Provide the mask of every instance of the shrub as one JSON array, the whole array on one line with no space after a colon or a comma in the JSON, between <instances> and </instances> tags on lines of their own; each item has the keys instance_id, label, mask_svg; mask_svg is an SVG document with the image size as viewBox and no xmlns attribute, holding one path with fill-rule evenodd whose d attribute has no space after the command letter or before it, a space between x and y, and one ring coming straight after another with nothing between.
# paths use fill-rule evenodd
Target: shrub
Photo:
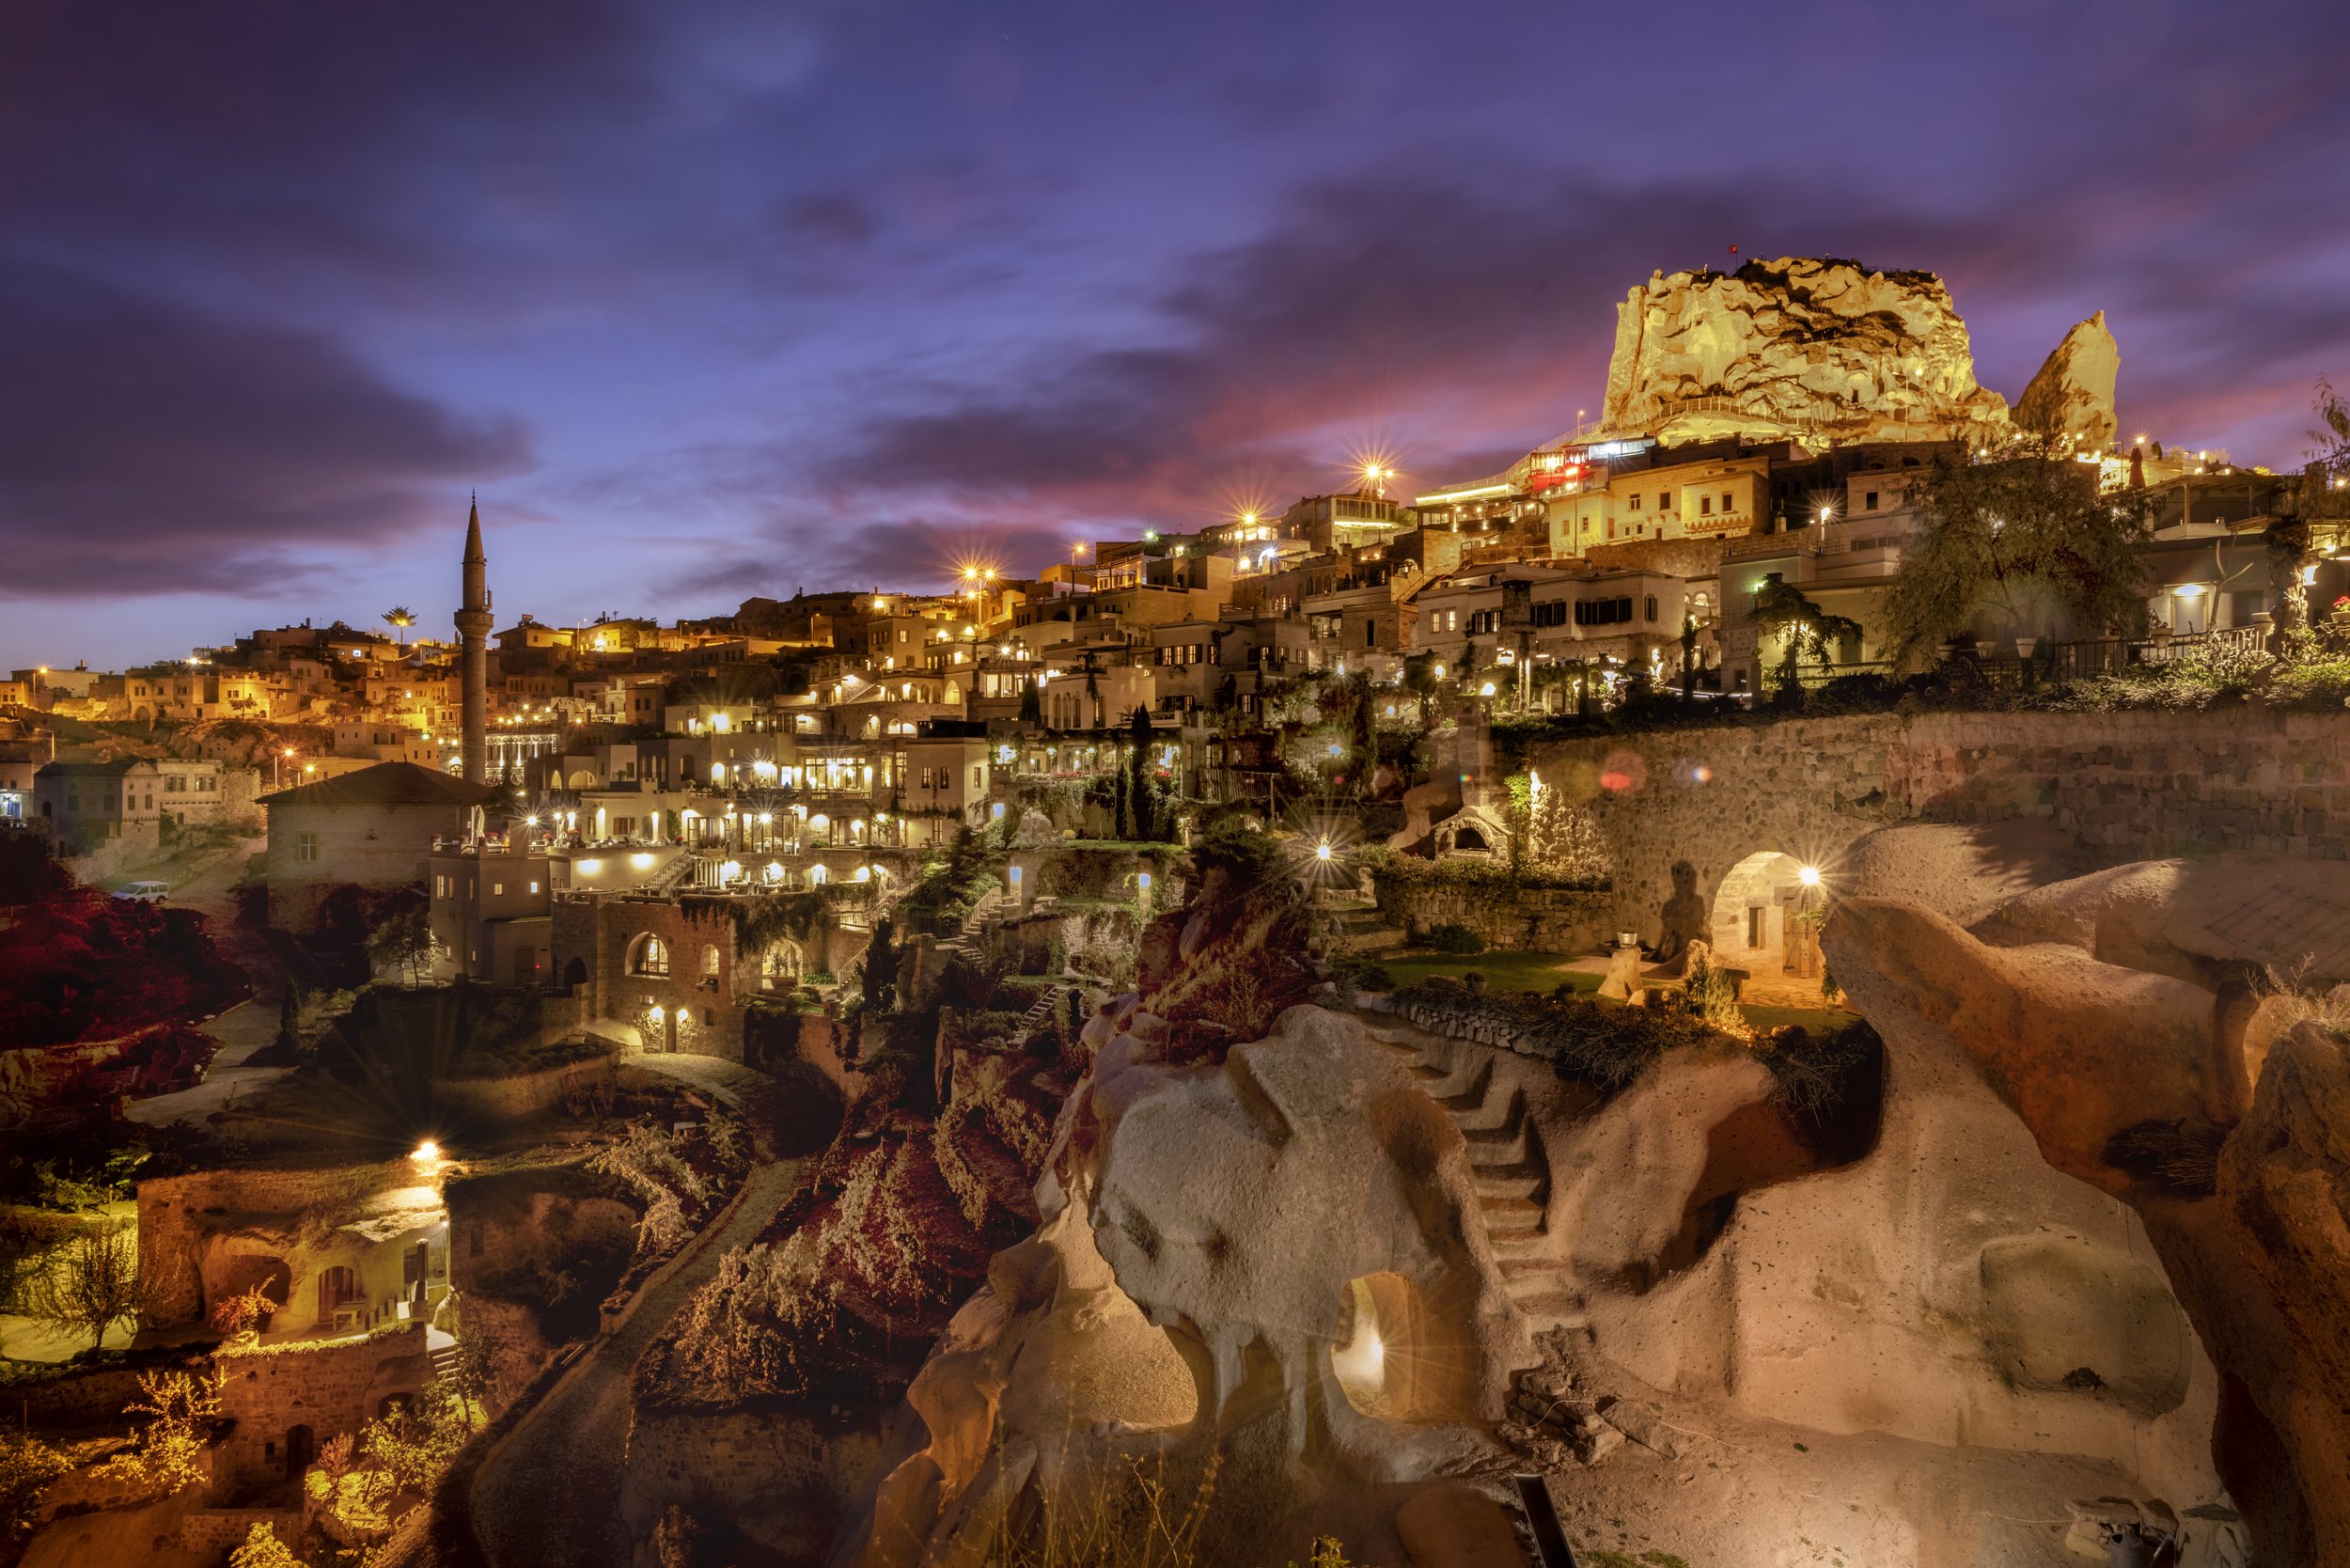
<instances>
[{"instance_id":1,"label":"shrub","mask_svg":"<svg viewBox=\"0 0 2350 1568\"><path fill-rule=\"evenodd\" d=\"M1431 927L1425 936L1424 945L1438 952L1460 955L1473 955L1485 951L1486 944L1479 934L1465 926L1455 923L1442 923Z\"/></svg>"},{"instance_id":2,"label":"shrub","mask_svg":"<svg viewBox=\"0 0 2350 1568\"><path fill-rule=\"evenodd\" d=\"M65 1452L29 1435L0 1432L0 1543L13 1540L29 1531L40 1501L52 1485L73 1468L73 1462Z\"/></svg>"},{"instance_id":3,"label":"shrub","mask_svg":"<svg viewBox=\"0 0 2350 1568\"><path fill-rule=\"evenodd\" d=\"M2227 1136L2226 1130L2205 1123L2177 1120L2149 1120L2122 1128L2110 1137L2103 1153L2106 1164L2186 1197L2210 1197L2217 1192L2218 1157Z\"/></svg>"},{"instance_id":4,"label":"shrub","mask_svg":"<svg viewBox=\"0 0 2350 1568\"><path fill-rule=\"evenodd\" d=\"M1480 1027L1518 1052L1549 1061L1559 1074L1609 1096L1630 1084L1667 1050L1706 1043L1740 1043L1689 1013L1609 1005L1579 997L1566 985L1548 997L1514 993L1480 994L1459 985L1431 982L1406 989L1396 999L1408 1015L1441 1026Z\"/></svg>"}]
</instances>

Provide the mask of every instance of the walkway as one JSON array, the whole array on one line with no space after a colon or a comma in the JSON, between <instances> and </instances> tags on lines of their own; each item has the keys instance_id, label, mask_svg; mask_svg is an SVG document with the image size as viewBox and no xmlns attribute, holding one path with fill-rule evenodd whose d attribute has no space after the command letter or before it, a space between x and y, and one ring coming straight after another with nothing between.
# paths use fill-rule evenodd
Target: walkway
<instances>
[{"instance_id":1,"label":"walkway","mask_svg":"<svg viewBox=\"0 0 2350 1568\"><path fill-rule=\"evenodd\" d=\"M628 1568L634 1545L620 1514L623 1466L633 1417L632 1375L644 1352L696 1291L713 1276L727 1251L751 1243L793 1192L803 1159L773 1156L776 1122L793 1114L775 1082L760 1073L711 1058L662 1055L630 1057L627 1062L693 1082L745 1111L764 1162L755 1167L736 1201L689 1244L682 1263L654 1282L619 1330L590 1344L578 1363L522 1421L480 1470L471 1493L476 1531L492 1568Z\"/></svg>"},{"instance_id":2,"label":"walkway","mask_svg":"<svg viewBox=\"0 0 2350 1568\"><path fill-rule=\"evenodd\" d=\"M242 1097L267 1088L294 1071L289 1067L247 1067L243 1065L251 1055L274 1041L286 976L263 932L238 926L235 889L249 855L265 847L265 839L246 840L170 892L166 906L192 909L206 916L208 930L227 957L245 969L253 984L252 996L199 1027L220 1044L201 1082L186 1090L133 1102L124 1111L130 1121L150 1125L200 1121Z\"/></svg>"}]
</instances>

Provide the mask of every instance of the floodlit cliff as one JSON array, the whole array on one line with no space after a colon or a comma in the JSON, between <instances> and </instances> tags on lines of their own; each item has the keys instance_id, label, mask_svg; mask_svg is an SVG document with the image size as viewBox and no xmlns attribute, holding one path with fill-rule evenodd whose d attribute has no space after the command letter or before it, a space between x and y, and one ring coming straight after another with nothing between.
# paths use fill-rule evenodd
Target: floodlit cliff
<instances>
[{"instance_id":1,"label":"floodlit cliff","mask_svg":"<svg viewBox=\"0 0 2350 1568\"><path fill-rule=\"evenodd\" d=\"M2013 432L2005 400L1976 382L1968 332L1941 279L1924 271L1872 271L1851 260L1785 258L1747 262L1733 273L1657 273L1621 303L1602 417L1608 431L1681 441L1738 434L1760 438L2005 440Z\"/></svg>"}]
</instances>

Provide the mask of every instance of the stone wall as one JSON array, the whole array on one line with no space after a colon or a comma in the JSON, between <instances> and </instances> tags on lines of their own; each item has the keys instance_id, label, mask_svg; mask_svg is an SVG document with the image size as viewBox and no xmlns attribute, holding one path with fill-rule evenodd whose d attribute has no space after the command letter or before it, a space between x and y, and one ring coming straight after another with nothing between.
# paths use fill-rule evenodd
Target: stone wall
<instances>
[{"instance_id":1,"label":"stone wall","mask_svg":"<svg viewBox=\"0 0 2350 1568\"><path fill-rule=\"evenodd\" d=\"M721 1514L750 1541L791 1563L822 1563L846 1505L882 1454L881 1419L871 1415L846 1416L765 1407L702 1410L639 1406L630 1433L623 1479L622 1508L633 1536L646 1538L669 1504L682 1504L707 1523Z\"/></svg>"},{"instance_id":2,"label":"stone wall","mask_svg":"<svg viewBox=\"0 0 2350 1568\"><path fill-rule=\"evenodd\" d=\"M177 1544L183 1551L222 1556L244 1544L254 1524L269 1527L280 1543L290 1547L302 1541L305 1514L298 1509L194 1509L182 1517L177 1534Z\"/></svg>"},{"instance_id":3,"label":"stone wall","mask_svg":"<svg viewBox=\"0 0 2350 1568\"><path fill-rule=\"evenodd\" d=\"M1668 730L1542 745L1527 759L1547 781L1586 798L1610 854L1620 922L1656 938L1674 861L1687 859L1698 870L1698 891L1710 902L1723 878L1747 855L1773 850L1828 868L1854 839L1889 822L2041 819L2073 838L2100 864L2231 850L2337 860L2350 858L2350 715L2235 710L2202 713L1892 713Z\"/></svg>"},{"instance_id":4,"label":"stone wall","mask_svg":"<svg viewBox=\"0 0 2350 1568\"><path fill-rule=\"evenodd\" d=\"M394 1395L413 1395L432 1380L423 1324L412 1324L358 1339L302 1341L221 1350L215 1359L222 1374L221 1413L236 1422L224 1445L227 1479L232 1483L284 1474L289 1434L306 1427L313 1451L334 1435L356 1433Z\"/></svg>"},{"instance_id":5,"label":"stone wall","mask_svg":"<svg viewBox=\"0 0 2350 1568\"><path fill-rule=\"evenodd\" d=\"M1511 887L1505 885L1399 879L1382 874L1376 877L1378 905L1386 919L1418 937L1436 925L1455 924L1476 933L1489 948L1577 954L1612 940L1616 896L1606 890Z\"/></svg>"},{"instance_id":6,"label":"stone wall","mask_svg":"<svg viewBox=\"0 0 2350 1568\"><path fill-rule=\"evenodd\" d=\"M8 1383L0 1394L0 1415L11 1422L21 1421L36 1432L70 1432L118 1421L130 1403L141 1396L139 1378L150 1367L64 1367L39 1378ZM199 1376L210 1370L210 1356L191 1352L180 1365Z\"/></svg>"}]
</instances>

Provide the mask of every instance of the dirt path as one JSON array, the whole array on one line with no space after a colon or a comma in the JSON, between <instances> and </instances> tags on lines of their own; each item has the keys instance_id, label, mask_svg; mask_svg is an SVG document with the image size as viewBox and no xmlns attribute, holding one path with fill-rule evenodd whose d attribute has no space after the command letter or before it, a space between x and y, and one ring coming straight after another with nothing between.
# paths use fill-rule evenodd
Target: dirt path
<instances>
[{"instance_id":1,"label":"dirt path","mask_svg":"<svg viewBox=\"0 0 2350 1568\"><path fill-rule=\"evenodd\" d=\"M695 1083L744 1110L759 1140L763 1162L753 1169L739 1199L690 1245L683 1262L652 1286L622 1327L588 1348L581 1363L525 1418L476 1478L472 1497L476 1531L494 1568L625 1568L634 1544L620 1513L623 1466L633 1413L631 1387L635 1365L650 1342L715 1270L724 1254L753 1240L792 1193L803 1159L772 1156L776 1117L789 1113L773 1080L754 1071L704 1058L635 1057L629 1062Z\"/></svg>"},{"instance_id":2,"label":"dirt path","mask_svg":"<svg viewBox=\"0 0 2350 1568\"><path fill-rule=\"evenodd\" d=\"M237 925L234 890L249 855L264 847L266 840L255 839L222 855L171 892L166 905L196 910L207 917L208 927L224 954L245 969L253 983L253 996L201 1027L220 1044L202 1082L187 1090L137 1102L125 1108L128 1120L151 1125L202 1120L243 1096L272 1085L293 1071L284 1067L244 1067L247 1057L274 1040L286 977L264 933Z\"/></svg>"}]
</instances>

